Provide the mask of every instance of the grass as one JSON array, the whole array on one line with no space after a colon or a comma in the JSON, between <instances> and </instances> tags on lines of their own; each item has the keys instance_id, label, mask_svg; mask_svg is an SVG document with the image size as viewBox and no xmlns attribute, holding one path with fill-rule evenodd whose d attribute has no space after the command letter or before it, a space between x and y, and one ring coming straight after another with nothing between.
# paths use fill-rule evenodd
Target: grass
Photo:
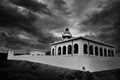
<instances>
[{"instance_id":1,"label":"grass","mask_svg":"<svg viewBox=\"0 0 120 80\"><path fill-rule=\"evenodd\" d=\"M35 63L27 61L14 61L10 60L12 61L1 61L0 64L0 80L68 80L74 76L71 76L77 72L79 71L74 70L57 67L47 65L43 64ZM78 72L82 73L81 71Z\"/></svg>"},{"instance_id":2,"label":"grass","mask_svg":"<svg viewBox=\"0 0 120 80\"><path fill-rule=\"evenodd\" d=\"M26 61L21 61L9 60L7 61L0 61L0 80L120 80L120 69L116 70L104 71L91 73L89 72L85 72L69 69L59 67L51 66L44 64L37 63Z\"/></svg>"},{"instance_id":3,"label":"grass","mask_svg":"<svg viewBox=\"0 0 120 80\"><path fill-rule=\"evenodd\" d=\"M96 72L92 73L93 74L98 77L102 80L120 80L120 69L115 69L113 70L109 70Z\"/></svg>"}]
</instances>

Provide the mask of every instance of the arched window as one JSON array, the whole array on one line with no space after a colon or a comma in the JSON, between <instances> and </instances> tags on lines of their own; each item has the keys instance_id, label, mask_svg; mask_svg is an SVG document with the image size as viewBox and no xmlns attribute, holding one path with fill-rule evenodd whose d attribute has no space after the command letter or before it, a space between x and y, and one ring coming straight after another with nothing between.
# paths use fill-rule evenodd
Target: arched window
<instances>
[{"instance_id":1,"label":"arched window","mask_svg":"<svg viewBox=\"0 0 120 80\"><path fill-rule=\"evenodd\" d=\"M111 50L111 56L114 57L114 52L115 51Z\"/></svg>"},{"instance_id":2,"label":"arched window","mask_svg":"<svg viewBox=\"0 0 120 80\"><path fill-rule=\"evenodd\" d=\"M103 50L100 46L100 56L103 56Z\"/></svg>"},{"instance_id":3,"label":"arched window","mask_svg":"<svg viewBox=\"0 0 120 80\"><path fill-rule=\"evenodd\" d=\"M79 44L75 44L74 47L74 54L78 54L78 48L79 50L78 45Z\"/></svg>"},{"instance_id":4,"label":"arched window","mask_svg":"<svg viewBox=\"0 0 120 80\"><path fill-rule=\"evenodd\" d=\"M93 55L93 46L91 44L89 47L89 54L92 55Z\"/></svg>"},{"instance_id":5,"label":"arched window","mask_svg":"<svg viewBox=\"0 0 120 80\"><path fill-rule=\"evenodd\" d=\"M66 46L63 46L63 55L66 55Z\"/></svg>"},{"instance_id":6,"label":"arched window","mask_svg":"<svg viewBox=\"0 0 120 80\"><path fill-rule=\"evenodd\" d=\"M95 50L95 55L98 56L98 47L96 45Z\"/></svg>"},{"instance_id":7,"label":"arched window","mask_svg":"<svg viewBox=\"0 0 120 80\"><path fill-rule=\"evenodd\" d=\"M108 49L108 56L111 57L110 53L110 49Z\"/></svg>"},{"instance_id":8,"label":"arched window","mask_svg":"<svg viewBox=\"0 0 120 80\"><path fill-rule=\"evenodd\" d=\"M54 55L54 49L52 49L52 55Z\"/></svg>"},{"instance_id":9,"label":"arched window","mask_svg":"<svg viewBox=\"0 0 120 80\"><path fill-rule=\"evenodd\" d=\"M70 44L68 47L68 54L72 54L72 46Z\"/></svg>"},{"instance_id":10,"label":"arched window","mask_svg":"<svg viewBox=\"0 0 120 80\"><path fill-rule=\"evenodd\" d=\"M104 52L104 56L107 57L107 51L105 47Z\"/></svg>"},{"instance_id":11,"label":"arched window","mask_svg":"<svg viewBox=\"0 0 120 80\"><path fill-rule=\"evenodd\" d=\"M61 55L61 47L59 47L58 50L58 55Z\"/></svg>"},{"instance_id":12,"label":"arched window","mask_svg":"<svg viewBox=\"0 0 120 80\"><path fill-rule=\"evenodd\" d=\"M86 44L83 45L83 50L84 54L88 54L88 45Z\"/></svg>"}]
</instances>

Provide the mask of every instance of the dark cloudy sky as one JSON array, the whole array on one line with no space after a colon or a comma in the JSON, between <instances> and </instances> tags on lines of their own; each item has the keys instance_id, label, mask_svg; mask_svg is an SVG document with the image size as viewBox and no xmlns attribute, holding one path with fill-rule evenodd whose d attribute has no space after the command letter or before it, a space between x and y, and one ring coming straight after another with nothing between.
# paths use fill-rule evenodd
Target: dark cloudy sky
<instances>
[{"instance_id":1,"label":"dark cloudy sky","mask_svg":"<svg viewBox=\"0 0 120 80\"><path fill-rule=\"evenodd\" d=\"M83 36L88 37L93 39L105 41L105 42L115 44L117 47L117 51L119 51L120 43L120 15L120 1L118 0L1 0L0 3L0 45L1 49L9 49L16 50L23 49L21 50L32 49L50 50L50 45L48 44L52 43L57 40L60 40L62 34L64 30L64 28L68 27L73 35L74 37Z\"/></svg>"}]
</instances>

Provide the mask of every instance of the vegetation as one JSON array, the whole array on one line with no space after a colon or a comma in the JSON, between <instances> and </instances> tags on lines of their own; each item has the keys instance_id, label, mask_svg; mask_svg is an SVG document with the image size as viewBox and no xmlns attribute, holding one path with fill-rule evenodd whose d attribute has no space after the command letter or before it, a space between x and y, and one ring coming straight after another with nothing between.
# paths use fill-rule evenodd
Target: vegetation
<instances>
[{"instance_id":1,"label":"vegetation","mask_svg":"<svg viewBox=\"0 0 120 80\"><path fill-rule=\"evenodd\" d=\"M94 75L98 77L102 80L120 80L120 69L116 69L114 70L109 70L96 72L92 73Z\"/></svg>"},{"instance_id":2,"label":"vegetation","mask_svg":"<svg viewBox=\"0 0 120 80\"><path fill-rule=\"evenodd\" d=\"M68 80L73 77L71 75L75 73L77 71L63 68L60 68L56 67L43 64L36 63L25 61L16 61L13 60L9 61L1 61L0 64L0 80Z\"/></svg>"},{"instance_id":3,"label":"vegetation","mask_svg":"<svg viewBox=\"0 0 120 80\"><path fill-rule=\"evenodd\" d=\"M107 71L97 72L92 73L88 72L83 72L81 71L68 69L59 67L51 66L44 64L35 63L27 61L19 61L10 60L6 61L1 61L0 64L0 80L119 80L120 78L120 72L119 68L118 70Z\"/></svg>"}]
</instances>

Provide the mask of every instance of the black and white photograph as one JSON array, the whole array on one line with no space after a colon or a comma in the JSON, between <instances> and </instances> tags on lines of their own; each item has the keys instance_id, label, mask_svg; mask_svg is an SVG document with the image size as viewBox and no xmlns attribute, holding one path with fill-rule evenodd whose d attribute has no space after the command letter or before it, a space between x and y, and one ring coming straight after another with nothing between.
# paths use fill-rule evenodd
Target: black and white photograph
<instances>
[{"instance_id":1,"label":"black and white photograph","mask_svg":"<svg viewBox=\"0 0 120 80\"><path fill-rule=\"evenodd\" d=\"M0 0L0 80L120 80L120 0Z\"/></svg>"}]
</instances>

